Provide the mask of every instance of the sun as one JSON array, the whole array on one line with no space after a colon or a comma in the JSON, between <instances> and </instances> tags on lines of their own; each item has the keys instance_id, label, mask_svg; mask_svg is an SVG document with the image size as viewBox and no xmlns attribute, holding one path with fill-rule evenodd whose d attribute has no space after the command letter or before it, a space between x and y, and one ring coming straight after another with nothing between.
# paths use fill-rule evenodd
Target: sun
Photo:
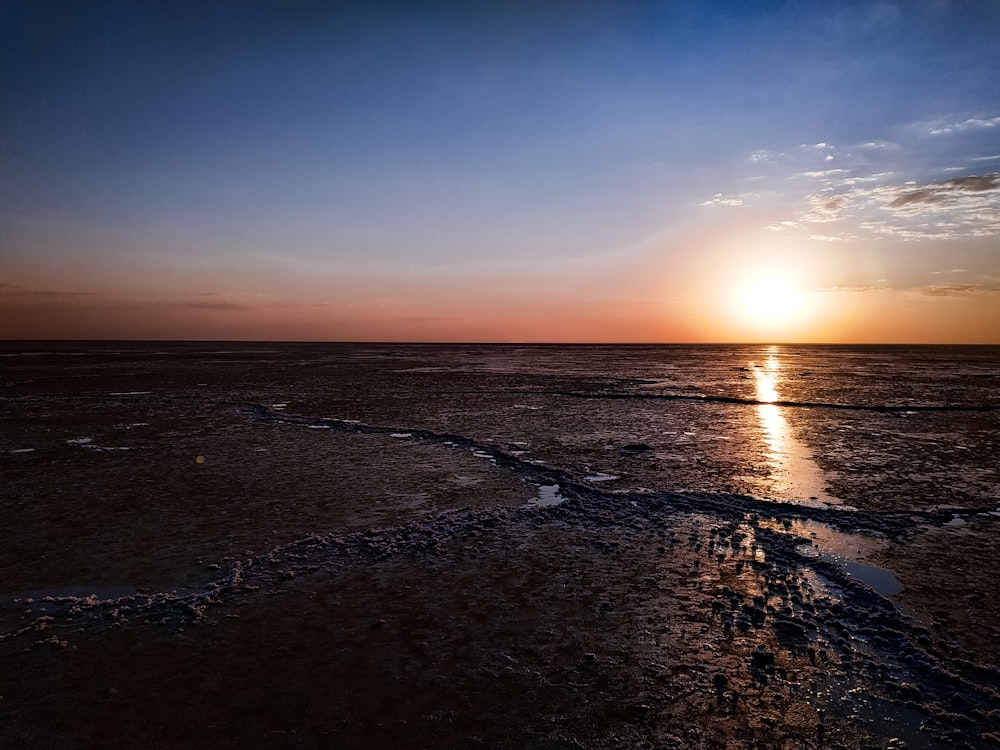
<instances>
[{"instance_id":1,"label":"sun","mask_svg":"<svg viewBox=\"0 0 1000 750\"><path fill-rule=\"evenodd\" d=\"M792 321L801 309L803 302L803 295L788 277L778 274L769 273L753 277L742 284L737 294L736 307L738 312L749 320L764 325L776 325Z\"/></svg>"}]
</instances>

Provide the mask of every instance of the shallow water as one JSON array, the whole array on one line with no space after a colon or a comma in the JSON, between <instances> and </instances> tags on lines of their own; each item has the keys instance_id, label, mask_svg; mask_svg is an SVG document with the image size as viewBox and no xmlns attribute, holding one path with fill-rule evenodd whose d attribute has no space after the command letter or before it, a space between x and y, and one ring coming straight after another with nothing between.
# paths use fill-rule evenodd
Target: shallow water
<instances>
[{"instance_id":1,"label":"shallow water","mask_svg":"<svg viewBox=\"0 0 1000 750\"><path fill-rule=\"evenodd\" d=\"M558 485L540 485L538 488L538 496L529 500L527 504L533 507L549 507L561 504L566 501L566 497L560 493Z\"/></svg>"}]
</instances>

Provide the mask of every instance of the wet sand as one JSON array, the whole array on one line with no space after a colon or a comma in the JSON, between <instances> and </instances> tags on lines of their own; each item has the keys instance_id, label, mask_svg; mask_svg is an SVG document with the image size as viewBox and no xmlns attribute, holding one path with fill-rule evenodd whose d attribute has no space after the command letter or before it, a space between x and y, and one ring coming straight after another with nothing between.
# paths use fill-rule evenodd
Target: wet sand
<instances>
[{"instance_id":1,"label":"wet sand","mask_svg":"<svg viewBox=\"0 0 1000 750\"><path fill-rule=\"evenodd\" d=\"M521 369L493 349L170 345L104 347L36 345L45 354L5 358L2 435L4 538L0 554L0 732L10 747L324 747L735 748L1000 747L999 610L991 565L997 551L997 474L958 445L989 454L997 438L997 411L859 414L853 411L778 405L788 435L778 453L753 404L667 399L650 413L648 400L617 396L663 394L654 381L594 371L584 351L575 372L557 352L548 371L542 349ZM825 498L779 498L795 460L812 449ZM906 447L943 428L957 437L905 464ZM729 367L729 396L752 401L754 384ZM850 427L867 434L864 444L841 443Z\"/></svg>"}]
</instances>

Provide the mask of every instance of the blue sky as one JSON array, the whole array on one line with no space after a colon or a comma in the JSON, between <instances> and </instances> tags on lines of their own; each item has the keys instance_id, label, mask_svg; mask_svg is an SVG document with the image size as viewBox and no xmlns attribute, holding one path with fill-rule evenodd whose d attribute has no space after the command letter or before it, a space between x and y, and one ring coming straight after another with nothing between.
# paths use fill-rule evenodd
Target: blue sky
<instances>
[{"instance_id":1,"label":"blue sky","mask_svg":"<svg viewBox=\"0 0 1000 750\"><path fill-rule=\"evenodd\" d=\"M979 340L1000 339L1000 131L1000 2L744 2L359 3L3 2L0 7L0 251L0 335L208 338L339 338L541 340L724 340L782 334L803 339L863 338L889 310L909 321L868 337L912 340L933 319L936 340L961 327ZM744 278L757 272L789 274L815 311L774 331L741 328L722 312Z\"/></svg>"}]
</instances>

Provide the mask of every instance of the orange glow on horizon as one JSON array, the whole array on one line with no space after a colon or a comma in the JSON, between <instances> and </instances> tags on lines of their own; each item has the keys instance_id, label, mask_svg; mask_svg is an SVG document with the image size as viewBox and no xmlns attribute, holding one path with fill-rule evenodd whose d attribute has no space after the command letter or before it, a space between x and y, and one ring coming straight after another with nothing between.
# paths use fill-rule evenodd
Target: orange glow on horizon
<instances>
[{"instance_id":1,"label":"orange glow on horizon","mask_svg":"<svg viewBox=\"0 0 1000 750\"><path fill-rule=\"evenodd\" d=\"M197 293L183 293L184 281L167 276L163 293L155 294L151 276L134 271L135 279L113 279L119 294L99 285L99 268L74 280L53 276L48 285L26 276L0 286L0 339L151 339L460 342L647 343L1000 343L1000 293L933 293L888 287L841 289L829 283L838 270L815 253L767 244L768 238L749 232L708 232L702 229L628 252L626 264L614 255L571 266L540 263L534 277L497 267L450 270L447 274L414 278L301 275L291 270L267 279L199 276ZM676 246L698 248L681 256ZM199 293L203 288L228 290L213 294Z\"/></svg>"}]
</instances>

